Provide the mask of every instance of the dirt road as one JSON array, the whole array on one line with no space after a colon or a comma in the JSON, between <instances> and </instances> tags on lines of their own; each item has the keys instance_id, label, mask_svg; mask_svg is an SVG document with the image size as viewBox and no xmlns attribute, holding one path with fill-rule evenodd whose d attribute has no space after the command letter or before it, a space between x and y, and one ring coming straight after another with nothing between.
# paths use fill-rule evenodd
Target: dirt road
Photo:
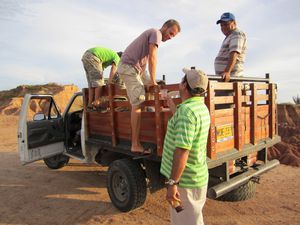
<instances>
[{"instance_id":1,"label":"dirt road","mask_svg":"<svg viewBox=\"0 0 300 225\"><path fill-rule=\"evenodd\" d=\"M105 224L120 225L118 224L147 225L155 224L164 225L170 223L167 203L163 200L166 192L162 190L153 195L148 194L146 204L137 210L127 213L122 213L113 207L106 190L106 168L95 165L85 165L71 159L69 165L59 170L49 170L42 161L24 166L21 165L18 156L16 141L17 117L1 116L0 122L0 224L61 225L83 224L88 225ZM260 185L258 185L255 198L242 202L233 203L208 200L204 209L204 218L206 225L265 225L290 224L295 225L300 224L300 168L282 165L262 176Z\"/></svg>"}]
</instances>

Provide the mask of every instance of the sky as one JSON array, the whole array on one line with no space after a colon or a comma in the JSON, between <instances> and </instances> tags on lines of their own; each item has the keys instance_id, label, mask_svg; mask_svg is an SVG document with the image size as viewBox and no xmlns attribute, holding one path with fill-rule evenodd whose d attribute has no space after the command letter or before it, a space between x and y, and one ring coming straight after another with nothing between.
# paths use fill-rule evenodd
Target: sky
<instances>
[{"instance_id":1,"label":"sky","mask_svg":"<svg viewBox=\"0 0 300 225\"><path fill-rule=\"evenodd\" d=\"M117 51L124 51L129 44L146 29L153 28L160 28L167 19L176 19L180 23L182 30L175 38L160 45L158 51L157 78L160 79L164 73L167 83L178 83L183 75L181 68L195 66L209 74L214 74L214 60L225 37L216 22L224 12L231 12L235 15L238 28L246 33L248 41L248 48L244 68L244 76L257 77L264 77L266 73L270 73L271 82L278 84L278 102L292 102L292 97L300 94L300 4L298 0L178 0L127 0L121 1L97 0L0 0L0 90L8 90L24 84L28 85L41 84L52 82L60 84L74 84L82 88L87 86L86 76L82 65L81 58L84 52L91 47L102 46ZM108 77L109 69L105 69L104 75Z\"/></svg>"}]
</instances>

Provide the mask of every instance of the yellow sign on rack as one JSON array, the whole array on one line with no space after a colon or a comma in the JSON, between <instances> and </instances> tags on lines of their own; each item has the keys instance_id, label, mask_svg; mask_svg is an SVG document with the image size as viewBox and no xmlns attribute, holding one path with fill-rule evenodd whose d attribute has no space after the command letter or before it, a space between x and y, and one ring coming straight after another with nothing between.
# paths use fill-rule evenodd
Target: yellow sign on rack
<instances>
[{"instance_id":1,"label":"yellow sign on rack","mask_svg":"<svg viewBox=\"0 0 300 225\"><path fill-rule=\"evenodd\" d=\"M231 139L233 139L234 136L233 131L233 124L225 124L227 125L217 126L216 129L216 138L218 143L221 142L227 141Z\"/></svg>"}]
</instances>

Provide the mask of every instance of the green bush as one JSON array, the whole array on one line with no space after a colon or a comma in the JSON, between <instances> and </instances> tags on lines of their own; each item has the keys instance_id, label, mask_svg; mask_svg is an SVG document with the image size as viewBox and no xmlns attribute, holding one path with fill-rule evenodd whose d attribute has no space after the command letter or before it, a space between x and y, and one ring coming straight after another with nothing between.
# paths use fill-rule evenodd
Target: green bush
<instances>
[{"instance_id":1,"label":"green bush","mask_svg":"<svg viewBox=\"0 0 300 225\"><path fill-rule=\"evenodd\" d=\"M293 100L296 105L299 105L300 103L300 98L298 94L297 97L293 97Z\"/></svg>"}]
</instances>

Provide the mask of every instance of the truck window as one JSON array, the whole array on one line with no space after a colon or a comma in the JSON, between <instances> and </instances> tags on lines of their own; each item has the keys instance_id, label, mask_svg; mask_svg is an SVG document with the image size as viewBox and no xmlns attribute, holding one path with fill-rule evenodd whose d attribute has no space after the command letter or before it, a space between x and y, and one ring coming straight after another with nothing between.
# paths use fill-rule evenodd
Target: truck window
<instances>
[{"instance_id":1,"label":"truck window","mask_svg":"<svg viewBox=\"0 0 300 225\"><path fill-rule=\"evenodd\" d=\"M59 117L59 113L51 97L47 98L42 98L38 99L32 98L30 101L29 106L27 110L27 121L42 120L47 120L54 119Z\"/></svg>"},{"instance_id":2,"label":"truck window","mask_svg":"<svg viewBox=\"0 0 300 225\"><path fill-rule=\"evenodd\" d=\"M81 95L77 95L79 96L76 96L72 103L70 108L68 112L70 113L83 110L83 97Z\"/></svg>"}]
</instances>

